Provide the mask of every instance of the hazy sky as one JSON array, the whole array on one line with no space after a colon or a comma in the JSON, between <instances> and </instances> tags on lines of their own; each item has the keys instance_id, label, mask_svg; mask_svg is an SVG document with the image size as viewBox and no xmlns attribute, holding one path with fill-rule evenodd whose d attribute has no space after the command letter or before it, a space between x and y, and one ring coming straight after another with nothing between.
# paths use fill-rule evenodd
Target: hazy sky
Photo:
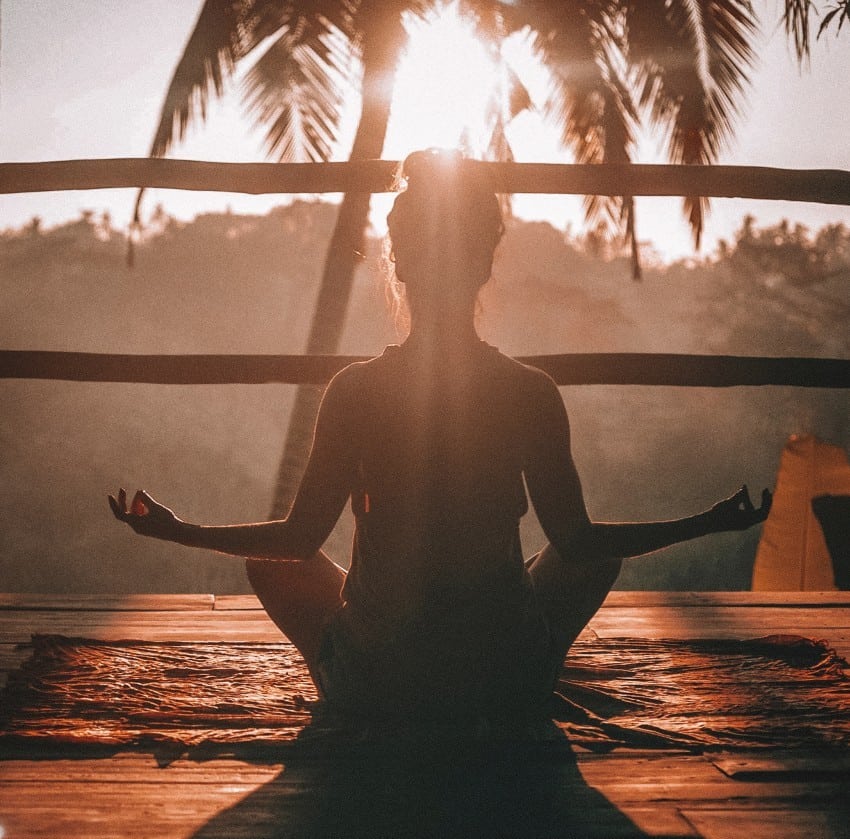
<instances>
[{"instance_id":1,"label":"hazy sky","mask_svg":"<svg viewBox=\"0 0 850 839\"><path fill-rule=\"evenodd\" d=\"M146 156L166 86L202 3L195 0L0 0L0 161ZM831 34L814 45L810 69L799 71L777 23L781 8L779 0L755 2L763 21L758 47L759 62L735 139L720 162L796 168L850 169L850 30L837 39ZM133 191L108 191L0 196L0 229L20 225L37 214L49 225L78 215L81 208L108 209L117 225L127 224L133 201ZM451 109L444 105L434 112L424 91L415 89L416 77L424 74L414 55L399 85L400 98L384 157L399 157L412 148L445 143ZM261 138L244 117L236 95L229 96L216 108L206 128L198 130L172 155L189 158L246 161L263 159ZM833 220L850 225L850 208L716 199L708 224L704 251L712 248L718 237L729 237L748 211L767 224L785 217L816 227ZM653 241L661 252L675 256L689 254L689 234L676 203L664 198L639 200L639 237ZM282 199L155 190L148 198L148 210L158 202L183 219L211 208L262 212ZM443 53L450 83L431 70L427 76L434 89L455 92L456 109L466 109L484 70L469 45ZM532 116L514 127L513 141L519 161L569 161ZM516 201L519 215L546 217L561 226L577 222L578 198L540 200L524 196ZM656 141L642 143L637 162L664 162ZM423 55L434 56L425 34L419 47ZM465 95L457 79L469 80L472 90ZM348 149L341 146L338 157L343 160Z\"/></svg>"}]
</instances>

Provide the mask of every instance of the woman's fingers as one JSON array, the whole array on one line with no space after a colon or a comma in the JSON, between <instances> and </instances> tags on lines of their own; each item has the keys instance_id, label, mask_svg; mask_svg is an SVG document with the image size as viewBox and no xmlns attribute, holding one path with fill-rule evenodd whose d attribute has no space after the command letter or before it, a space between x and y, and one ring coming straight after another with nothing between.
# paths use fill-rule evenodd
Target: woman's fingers
<instances>
[{"instance_id":1,"label":"woman's fingers","mask_svg":"<svg viewBox=\"0 0 850 839\"><path fill-rule=\"evenodd\" d=\"M110 494L108 497L109 504L112 511L114 515L118 520L123 521L125 520L125 513L121 508L117 499Z\"/></svg>"},{"instance_id":2,"label":"woman's fingers","mask_svg":"<svg viewBox=\"0 0 850 839\"><path fill-rule=\"evenodd\" d=\"M110 494L108 498L111 509L116 518L122 521L126 521L128 517L129 513L126 502L126 493L123 487L118 489L117 498Z\"/></svg>"},{"instance_id":3,"label":"woman's fingers","mask_svg":"<svg viewBox=\"0 0 850 839\"><path fill-rule=\"evenodd\" d=\"M148 512L151 512L155 507L162 508L163 506L156 501L147 491L142 489L138 491L137 495Z\"/></svg>"},{"instance_id":4,"label":"woman's fingers","mask_svg":"<svg viewBox=\"0 0 850 839\"><path fill-rule=\"evenodd\" d=\"M772 493L766 488L762 491L760 507L755 508L749 495L746 485L739 492L740 502L739 511L745 514L751 520L750 523L758 523L766 519L772 503Z\"/></svg>"},{"instance_id":5,"label":"woman's fingers","mask_svg":"<svg viewBox=\"0 0 850 839\"><path fill-rule=\"evenodd\" d=\"M132 514L139 516L146 516L150 511L150 503L152 499L143 490L139 490L135 494L132 504L131 509Z\"/></svg>"},{"instance_id":6,"label":"woman's fingers","mask_svg":"<svg viewBox=\"0 0 850 839\"><path fill-rule=\"evenodd\" d=\"M121 521L130 522L135 518L148 516L155 503L149 494L142 490L136 492L128 509L126 490L122 487L118 491L117 496L108 495L109 505L115 517Z\"/></svg>"},{"instance_id":7,"label":"woman's fingers","mask_svg":"<svg viewBox=\"0 0 850 839\"><path fill-rule=\"evenodd\" d=\"M172 510L158 502L143 490L136 491L128 510L126 494L122 488L118 494L118 498L109 495L110 505L116 517L127 524L138 534L161 539L169 539L173 537L180 522L174 514Z\"/></svg>"},{"instance_id":8,"label":"woman's fingers","mask_svg":"<svg viewBox=\"0 0 850 839\"><path fill-rule=\"evenodd\" d=\"M723 501L718 503L714 508L720 529L735 530L742 530L765 520L770 509L772 501L772 495L768 489L763 490L761 497L761 506L756 508L751 499L747 485L743 485L735 494Z\"/></svg>"},{"instance_id":9,"label":"woman's fingers","mask_svg":"<svg viewBox=\"0 0 850 839\"><path fill-rule=\"evenodd\" d=\"M735 510L741 512L746 512L754 510L747 486L746 484L740 487L740 488L728 501Z\"/></svg>"}]
</instances>

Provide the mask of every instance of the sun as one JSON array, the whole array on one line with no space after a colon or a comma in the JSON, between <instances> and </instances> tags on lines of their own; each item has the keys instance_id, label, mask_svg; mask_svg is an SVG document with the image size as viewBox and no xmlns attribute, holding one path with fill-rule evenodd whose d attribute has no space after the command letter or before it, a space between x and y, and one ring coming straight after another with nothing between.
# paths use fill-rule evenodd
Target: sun
<instances>
[{"instance_id":1,"label":"sun","mask_svg":"<svg viewBox=\"0 0 850 839\"><path fill-rule=\"evenodd\" d=\"M501 68L476 35L472 27L459 13L455 3L450 3L424 18L410 16L406 21L408 44L396 74L390 120L382 156L386 159L403 160L411 151L430 147L461 148L470 156L482 158L489 144L491 120L489 114L498 101ZM373 227L380 232L385 230L385 218L394 198L390 193L373 195L370 217Z\"/></svg>"},{"instance_id":2,"label":"sun","mask_svg":"<svg viewBox=\"0 0 850 839\"><path fill-rule=\"evenodd\" d=\"M413 17L407 21L408 46L398 68L384 157L400 159L413 150L430 147L463 147L470 155L481 156L486 150L489 138L488 113L497 101L500 69L482 42L477 39L470 24L461 17L455 4L450 4L425 19Z\"/></svg>"},{"instance_id":3,"label":"sun","mask_svg":"<svg viewBox=\"0 0 850 839\"><path fill-rule=\"evenodd\" d=\"M408 45L397 71L390 119L382 158L401 160L412 151L430 147L459 148L472 157L485 158L491 139L494 114L504 105L509 67L522 81L533 103L545 100L552 81L548 73L535 55L529 39L517 34L503 40L496 54L477 38L471 23L460 14L456 2L449 2L425 18L411 16L407 19ZM566 162L556 132L544 124L541 112L533 106L503 126L516 157L545 162ZM581 197L523 195L514 197L513 210L518 216L547 219L560 228L567 224L581 224ZM373 196L370 219L376 231L385 231L384 220L392 202L392 195L378 193Z\"/></svg>"}]
</instances>

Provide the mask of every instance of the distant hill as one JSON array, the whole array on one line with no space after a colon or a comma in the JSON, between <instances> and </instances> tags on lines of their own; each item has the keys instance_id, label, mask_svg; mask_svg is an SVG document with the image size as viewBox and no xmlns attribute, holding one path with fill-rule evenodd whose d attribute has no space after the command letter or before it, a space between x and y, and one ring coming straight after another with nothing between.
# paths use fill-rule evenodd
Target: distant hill
<instances>
[{"instance_id":1,"label":"distant hill","mask_svg":"<svg viewBox=\"0 0 850 839\"><path fill-rule=\"evenodd\" d=\"M52 592L247 592L241 561L140 539L111 519L105 497L119 485L146 488L186 517L214 524L266 518L294 389L284 385L197 387L0 381L0 590ZM142 353L297 353L303 350L335 207L321 202L297 202L260 217L213 213L182 224L160 213L136 251L135 268L125 267L125 238L92 214L48 231L33 227L0 233L0 348ZM501 247L493 279L481 301L481 335L509 354L602 351L690 352L850 357L846 325L850 301L850 232L840 227L811 234L788 225L762 230L745 223L737 239L711 260L648 268L643 283L632 282L624 260L597 256L548 224L513 221ZM776 388L696 389L621 387L563 388L572 423L574 447L592 516L601 520L664 518L695 512L747 482L755 489L772 483L782 445L790 433L808 431L847 448L850 441L850 413L847 393ZM709 538L628 564L618 584L623 588L747 588L758 533ZM372 242L357 280L342 352L371 355L398 338L384 295L379 243ZM352 525L347 516L330 541L330 551L345 564ZM543 536L530 516L523 533L527 553L542 546Z\"/></svg>"}]
</instances>

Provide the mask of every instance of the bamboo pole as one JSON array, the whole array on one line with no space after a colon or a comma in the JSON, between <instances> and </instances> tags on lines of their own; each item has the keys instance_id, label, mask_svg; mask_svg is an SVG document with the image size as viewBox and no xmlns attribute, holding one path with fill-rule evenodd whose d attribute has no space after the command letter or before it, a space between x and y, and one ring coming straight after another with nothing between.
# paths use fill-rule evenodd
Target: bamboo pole
<instances>
[{"instance_id":1,"label":"bamboo pole","mask_svg":"<svg viewBox=\"0 0 850 839\"><path fill-rule=\"evenodd\" d=\"M380 160L328 163L223 163L173 159L123 158L0 164L0 194L10 193L115 188L162 188L259 194L350 192L389 192L397 162ZM850 205L850 172L839 170L799 170L746 166L697 166L628 164L620 165L501 163L472 163L490 170L498 191L513 193L627 195L640 196L699 196L809 202Z\"/></svg>"},{"instance_id":2,"label":"bamboo pole","mask_svg":"<svg viewBox=\"0 0 850 839\"><path fill-rule=\"evenodd\" d=\"M141 355L40 351L2 350L0 354L0 378L181 385L286 383L291 384L323 384L347 364L364 358L351 356L249 355ZM559 385L637 385L703 387L760 386L766 385L829 388L850 388L850 360L840 359L751 357L675 354L595 353L529 356L518 359L547 371Z\"/></svg>"}]
</instances>

